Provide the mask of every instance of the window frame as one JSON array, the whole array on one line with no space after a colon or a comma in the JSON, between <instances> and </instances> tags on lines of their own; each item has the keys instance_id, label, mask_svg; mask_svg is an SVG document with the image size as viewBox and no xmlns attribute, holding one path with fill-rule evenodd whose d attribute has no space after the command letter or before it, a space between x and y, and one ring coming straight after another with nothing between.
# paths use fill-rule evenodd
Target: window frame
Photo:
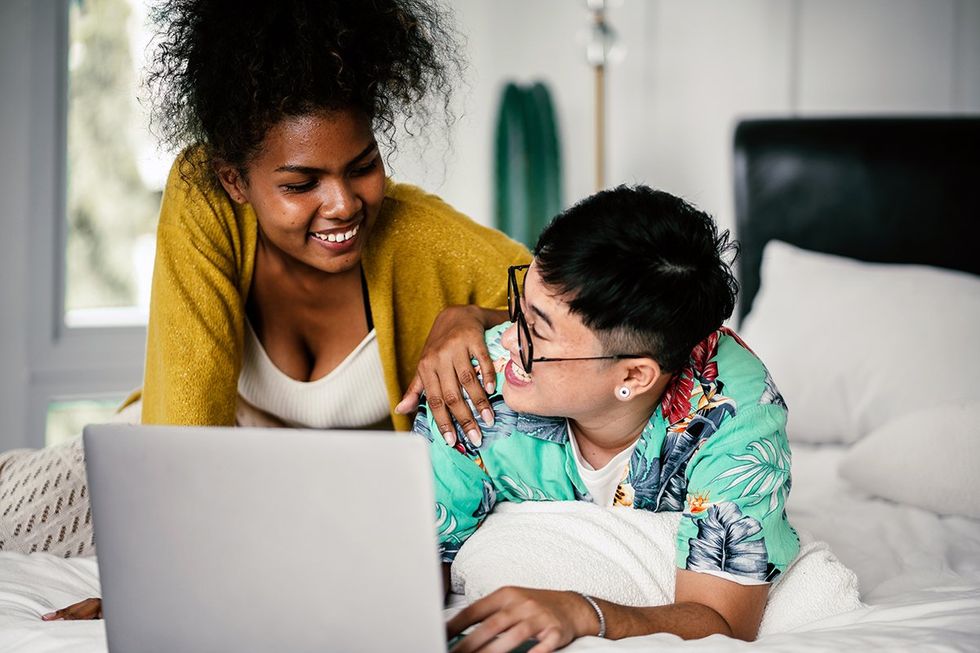
<instances>
[{"instance_id":1,"label":"window frame","mask_svg":"<svg viewBox=\"0 0 980 653\"><path fill-rule=\"evenodd\" d=\"M65 322L67 219L67 154L69 11L71 0L36 0L32 5L33 40L31 52L34 75L31 83L30 172L29 195L34 203L29 229L28 297L28 395L27 446L44 446L48 404L52 401L73 398L103 398L110 395L127 394L141 383L145 352L146 328L142 326L69 327Z\"/></svg>"}]
</instances>

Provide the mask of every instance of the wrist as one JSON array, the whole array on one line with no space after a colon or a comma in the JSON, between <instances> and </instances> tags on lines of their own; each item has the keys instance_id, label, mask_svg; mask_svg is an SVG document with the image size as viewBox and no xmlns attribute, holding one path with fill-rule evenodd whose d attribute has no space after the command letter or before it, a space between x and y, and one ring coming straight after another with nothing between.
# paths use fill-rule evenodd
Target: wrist
<instances>
[{"instance_id":1,"label":"wrist","mask_svg":"<svg viewBox=\"0 0 980 653\"><path fill-rule=\"evenodd\" d=\"M479 318L485 330L496 326L508 320L509 316L507 310L497 309L490 309L474 305L474 308L477 309Z\"/></svg>"},{"instance_id":2,"label":"wrist","mask_svg":"<svg viewBox=\"0 0 980 653\"><path fill-rule=\"evenodd\" d=\"M470 319L476 321L485 330L489 329L507 320L508 316L506 310L498 310L485 308L476 304L471 304L452 307L459 310Z\"/></svg>"},{"instance_id":3,"label":"wrist","mask_svg":"<svg viewBox=\"0 0 980 653\"><path fill-rule=\"evenodd\" d=\"M596 599L582 592L575 592L580 599L581 607L580 613L582 616L578 621L578 626L576 630L576 637L589 636L594 636L602 638L606 637L607 625L604 611Z\"/></svg>"}]
</instances>

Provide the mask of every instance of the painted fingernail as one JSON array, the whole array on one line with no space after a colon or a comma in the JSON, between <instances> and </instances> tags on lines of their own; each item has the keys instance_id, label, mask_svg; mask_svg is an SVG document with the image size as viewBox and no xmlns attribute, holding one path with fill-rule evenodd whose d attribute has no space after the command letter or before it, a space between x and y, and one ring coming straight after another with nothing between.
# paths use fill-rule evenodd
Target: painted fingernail
<instances>
[{"instance_id":1,"label":"painted fingernail","mask_svg":"<svg viewBox=\"0 0 980 653\"><path fill-rule=\"evenodd\" d=\"M481 416L484 422L488 426L494 426L494 415L492 410L486 408L481 411Z\"/></svg>"},{"instance_id":2,"label":"painted fingernail","mask_svg":"<svg viewBox=\"0 0 980 653\"><path fill-rule=\"evenodd\" d=\"M452 432L448 431L441 434L443 438L448 446L454 446L455 442L455 438Z\"/></svg>"},{"instance_id":3,"label":"painted fingernail","mask_svg":"<svg viewBox=\"0 0 980 653\"><path fill-rule=\"evenodd\" d=\"M472 444L477 447L480 447L482 443L482 436L479 431L475 429L471 429L467 434Z\"/></svg>"},{"instance_id":4,"label":"painted fingernail","mask_svg":"<svg viewBox=\"0 0 980 653\"><path fill-rule=\"evenodd\" d=\"M492 381L488 381L485 385L486 393L491 394L495 392L495 383Z\"/></svg>"}]
</instances>

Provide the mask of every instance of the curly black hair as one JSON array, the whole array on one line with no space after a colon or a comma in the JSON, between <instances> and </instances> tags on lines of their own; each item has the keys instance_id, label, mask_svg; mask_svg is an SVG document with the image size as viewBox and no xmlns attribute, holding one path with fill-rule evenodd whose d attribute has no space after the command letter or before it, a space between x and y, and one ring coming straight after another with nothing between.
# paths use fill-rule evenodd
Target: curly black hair
<instances>
[{"instance_id":1,"label":"curly black hair","mask_svg":"<svg viewBox=\"0 0 980 653\"><path fill-rule=\"evenodd\" d=\"M158 138L174 151L192 145L204 146L209 161L220 161L244 170L270 128L284 118L320 111L354 108L366 112L382 142L392 150L398 126L414 134L441 112L448 128L454 119L449 100L453 85L463 66L450 17L441 8L423 0L162 0L150 13L157 26L155 51L145 81Z\"/></svg>"}]
</instances>

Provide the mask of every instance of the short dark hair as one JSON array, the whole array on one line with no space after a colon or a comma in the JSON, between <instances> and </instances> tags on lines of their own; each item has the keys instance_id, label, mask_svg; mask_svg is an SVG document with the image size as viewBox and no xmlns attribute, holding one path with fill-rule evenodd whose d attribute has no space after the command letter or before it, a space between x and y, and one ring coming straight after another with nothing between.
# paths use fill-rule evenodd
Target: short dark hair
<instances>
[{"instance_id":1,"label":"short dark hair","mask_svg":"<svg viewBox=\"0 0 980 653\"><path fill-rule=\"evenodd\" d=\"M448 125L452 123L451 93L463 66L450 16L428 0L161 0L152 11L157 28L157 43L146 79L158 137L172 149L201 144L211 160L218 160L243 169L271 127L286 117L352 108L366 112L383 142L393 149L396 125L413 133L430 122L437 111L443 111Z\"/></svg>"},{"instance_id":2,"label":"short dark hair","mask_svg":"<svg viewBox=\"0 0 980 653\"><path fill-rule=\"evenodd\" d=\"M586 326L596 331L607 354L642 353L650 355L669 373L683 368L694 346L723 324L734 309L738 288L726 255L737 256L737 246L726 231L720 233L712 217L676 196L641 185L631 187L626 185L594 194L555 217L538 238L534 253L543 281L567 297L571 311L581 317Z\"/></svg>"}]
</instances>

